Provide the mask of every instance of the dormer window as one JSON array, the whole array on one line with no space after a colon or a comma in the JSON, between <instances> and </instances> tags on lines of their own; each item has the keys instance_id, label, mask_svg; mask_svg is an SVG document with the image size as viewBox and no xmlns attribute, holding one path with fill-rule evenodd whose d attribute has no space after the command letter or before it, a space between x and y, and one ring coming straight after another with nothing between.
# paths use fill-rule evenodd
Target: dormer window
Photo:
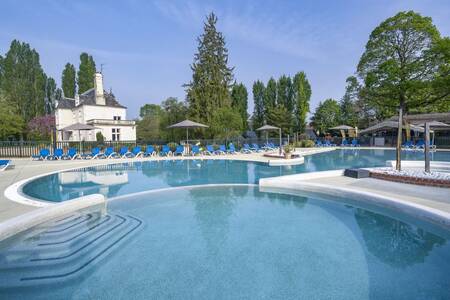
<instances>
[{"instance_id":1,"label":"dormer window","mask_svg":"<svg viewBox=\"0 0 450 300\"><path fill-rule=\"evenodd\" d=\"M113 120L121 120L121 116L113 116Z\"/></svg>"}]
</instances>

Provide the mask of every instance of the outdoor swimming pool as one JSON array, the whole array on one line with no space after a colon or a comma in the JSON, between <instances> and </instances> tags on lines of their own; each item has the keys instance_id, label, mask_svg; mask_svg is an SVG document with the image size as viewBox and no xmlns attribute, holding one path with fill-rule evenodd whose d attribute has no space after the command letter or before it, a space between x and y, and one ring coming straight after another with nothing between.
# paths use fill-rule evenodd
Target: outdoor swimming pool
<instances>
[{"instance_id":1,"label":"outdoor swimming pool","mask_svg":"<svg viewBox=\"0 0 450 300\"><path fill-rule=\"evenodd\" d=\"M154 189L183 186L209 184L246 183L257 184L260 178L293 174L297 173L339 169L354 167L364 167L385 166L386 160L395 160L395 150L358 150L339 150L306 156L304 165L271 167L264 163L230 160L181 160L151 161L116 164L86 168L77 170L58 173L36 179L27 184L23 188L23 193L34 198L57 202L75 198L85 195L100 193L109 198ZM423 160L423 152L404 151L403 160ZM450 161L450 152L437 152L432 154L432 159L440 161Z\"/></svg>"},{"instance_id":2,"label":"outdoor swimming pool","mask_svg":"<svg viewBox=\"0 0 450 300\"><path fill-rule=\"evenodd\" d=\"M110 201L107 215L102 217L89 214L62 220L27 235L1 251L0 262L0 298L68 299L257 299L449 299L450 253L449 234L429 226L423 227L403 216L391 217L374 211L320 198L312 194L303 196L263 193L253 186L209 186L149 193Z\"/></svg>"},{"instance_id":3,"label":"outdoor swimming pool","mask_svg":"<svg viewBox=\"0 0 450 300\"><path fill-rule=\"evenodd\" d=\"M368 206L353 200L307 193L296 195L261 192L255 184L259 178L306 172L354 167L384 166L386 160L394 159L395 152L383 150L338 150L305 157L305 164L291 167L270 167L266 164L231 160L199 160L150 161L94 167L46 176L29 183L22 189L27 195L51 201L61 201L99 192L110 198L107 214L85 213L76 214L45 224L0 245L0 298L71 299L256 299L450 299L450 232L401 213ZM450 152L432 154L434 160L450 161ZM422 153L404 153L404 159L422 159Z\"/></svg>"}]
</instances>

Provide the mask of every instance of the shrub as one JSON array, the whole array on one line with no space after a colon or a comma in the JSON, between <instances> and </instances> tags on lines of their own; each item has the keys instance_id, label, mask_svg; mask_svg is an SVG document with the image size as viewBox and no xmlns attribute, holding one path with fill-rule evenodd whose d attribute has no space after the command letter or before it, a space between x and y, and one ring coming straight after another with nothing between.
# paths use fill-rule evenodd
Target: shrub
<instances>
[{"instance_id":1,"label":"shrub","mask_svg":"<svg viewBox=\"0 0 450 300\"><path fill-rule=\"evenodd\" d=\"M101 144L104 143L105 138L104 137L102 133L102 131L101 133L100 131L96 133L96 141Z\"/></svg>"},{"instance_id":2,"label":"shrub","mask_svg":"<svg viewBox=\"0 0 450 300\"><path fill-rule=\"evenodd\" d=\"M176 148L178 145L177 143L171 142L167 144L172 152L176 150Z\"/></svg>"},{"instance_id":3,"label":"shrub","mask_svg":"<svg viewBox=\"0 0 450 300\"><path fill-rule=\"evenodd\" d=\"M295 143L295 146L298 147L306 148L310 147L314 147L315 145L314 141L307 139L303 140L301 140Z\"/></svg>"}]
</instances>

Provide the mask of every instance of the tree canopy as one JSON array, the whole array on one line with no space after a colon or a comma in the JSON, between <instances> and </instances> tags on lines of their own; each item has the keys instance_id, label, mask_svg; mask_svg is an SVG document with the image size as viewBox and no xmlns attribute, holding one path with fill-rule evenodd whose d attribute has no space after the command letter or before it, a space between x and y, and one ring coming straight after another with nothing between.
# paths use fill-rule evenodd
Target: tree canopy
<instances>
[{"instance_id":1,"label":"tree canopy","mask_svg":"<svg viewBox=\"0 0 450 300\"><path fill-rule=\"evenodd\" d=\"M236 110L240 115L242 120L243 130L246 130L248 127L248 121L247 123L248 115L248 93L246 88L244 84L240 83L241 84L235 84L232 89L231 95L232 103L232 108Z\"/></svg>"},{"instance_id":2,"label":"tree canopy","mask_svg":"<svg viewBox=\"0 0 450 300\"><path fill-rule=\"evenodd\" d=\"M204 25L204 32L198 39L198 44L197 52L194 56L194 61L191 67L193 73L191 81L185 85L187 94L187 101L189 105L189 115L193 120L204 123L210 124L212 119L213 113L220 108L231 106L230 90L233 83L233 68L228 66L228 52L223 34L217 30L216 26L218 19L214 13L210 13Z\"/></svg>"},{"instance_id":3,"label":"tree canopy","mask_svg":"<svg viewBox=\"0 0 450 300\"><path fill-rule=\"evenodd\" d=\"M80 62L79 66L77 82L78 86L78 93L80 93L81 94L94 87L94 77L96 70L96 66L94 60L92 56L86 53L82 53L80 56Z\"/></svg>"},{"instance_id":4,"label":"tree canopy","mask_svg":"<svg viewBox=\"0 0 450 300\"><path fill-rule=\"evenodd\" d=\"M442 66L446 57L439 52L445 49L445 41L442 41L439 33L429 17L424 17L412 11L399 13L387 19L374 29L371 34L357 68L358 74L364 82L364 91L367 95L367 101L382 112L386 118L394 113L399 106L406 112L420 111L425 107L429 107L449 96L449 88L440 89L443 82L448 82L449 70Z\"/></svg>"},{"instance_id":5,"label":"tree canopy","mask_svg":"<svg viewBox=\"0 0 450 300\"><path fill-rule=\"evenodd\" d=\"M62 89L65 97L71 98L75 98L76 88L76 71L74 65L67 63L62 73Z\"/></svg>"},{"instance_id":6,"label":"tree canopy","mask_svg":"<svg viewBox=\"0 0 450 300\"><path fill-rule=\"evenodd\" d=\"M312 118L312 123L315 129L320 131L321 134L327 132L327 130L338 125L340 121L340 106L336 100L330 98L324 101L325 102L320 102L316 109Z\"/></svg>"},{"instance_id":7,"label":"tree canopy","mask_svg":"<svg viewBox=\"0 0 450 300\"><path fill-rule=\"evenodd\" d=\"M293 94L295 106L295 113L296 115L295 120L296 126L296 130L300 132L304 132L306 127L306 118L310 108L309 105L311 97L312 91L311 86L307 78L306 74L302 71L297 73L294 77L293 82Z\"/></svg>"},{"instance_id":8,"label":"tree canopy","mask_svg":"<svg viewBox=\"0 0 450 300\"><path fill-rule=\"evenodd\" d=\"M265 118L264 95L265 89L264 85L261 81L257 80L259 81L254 82L252 90L254 103L254 110L252 118L253 127L253 131L260 127L264 125Z\"/></svg>"}]
</instances>

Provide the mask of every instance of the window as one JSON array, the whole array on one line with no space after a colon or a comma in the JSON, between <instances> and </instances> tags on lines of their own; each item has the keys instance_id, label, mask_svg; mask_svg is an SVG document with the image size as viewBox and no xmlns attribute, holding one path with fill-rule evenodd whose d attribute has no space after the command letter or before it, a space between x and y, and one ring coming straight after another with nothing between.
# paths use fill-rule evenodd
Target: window
<instances>
[{"instance_id":1,"label":"window","mask_svg":"<svg viewBox=\"0 0 450 300\"><path fill-rule=\"evenodd\" d=\"M121 120L121 116L113 116L113 120Z\"/></svg>"},{"instance_id":2,"label":"window","mask_svg":"<svg viewBox=\"0 0 450 300\"><path fill-rule=\"evenodd\" d=\"M120 141L120 128L112 128L112 141Z\"/></svg>"}]
</instances>

